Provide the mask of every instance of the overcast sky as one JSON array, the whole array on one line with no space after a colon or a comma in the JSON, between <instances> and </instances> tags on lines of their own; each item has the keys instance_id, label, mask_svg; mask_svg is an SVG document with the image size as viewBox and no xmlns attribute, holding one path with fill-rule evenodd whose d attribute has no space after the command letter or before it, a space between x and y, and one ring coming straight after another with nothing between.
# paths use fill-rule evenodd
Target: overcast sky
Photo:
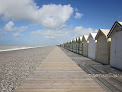
<instances>
[{"instance_id":1,"label":"overcast sky","mask_svg":"<svg viewBox=\"0 0 122 92\"><path fill-rule=\"evenodd\" d=\"M93 32L97 32L99 28L106 29L110 29L116 20L117 21L122 21L122 0L0 0L0 44L15 45L53 45L60 44L60 43L68 41L74 38L74 37L78 37Z\"/></svg>"}]
</instances>

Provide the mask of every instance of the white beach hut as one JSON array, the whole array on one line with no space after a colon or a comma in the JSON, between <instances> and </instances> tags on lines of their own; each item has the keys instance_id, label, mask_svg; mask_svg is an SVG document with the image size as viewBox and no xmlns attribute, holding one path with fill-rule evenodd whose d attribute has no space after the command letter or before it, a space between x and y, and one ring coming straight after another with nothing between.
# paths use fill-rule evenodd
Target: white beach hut
<instances>
[{"instance_id":1,"label":"white beach hut","mask_svg":"<svg viewBox=\"0 0 122 92\"><path fill-rule=\"evenodd\" d=\"M70 41L68 41L68 50L70 50Z\"/></svg>"},{"instance_id":2,"label":"white beach hut","mask_svg":"<svg viewBox=\"0 0 122 92\"><path fill-rule=\"evenodd\" d=\"M112 27L108 35L108 38L111 38L111 49L110 52L111 50L110 55L110 65L121 70L122 70L122 22L118 22L116 21Z\"/></svg>"},{"instance_id":3,"label":"white beach hut","mask_svg":"<svg viewBox=\"0 0 122 92\"><path fill-rule=\"evenodd\" d=\"M73 52L75 52L75 39L73 39Z\"/></svg>"},{"instance_id":4,"label":"white beach hut","mask_svg":"<svg viewBox=\"0 0 122 92\"><path fill-rule=\"evenodd\" d=\"M79 54L82 54L82 44L83 46L82 41L82 37L79 37Z\"/></svg>"},{"instance_id":5,"label":"white beach hut","mask_svg":"<svg viewBox=\"0 0 122 92\"><path fill-rule=\"evenodd\" d=\"M70 42L70 49L72 52L73 47L72 40Z\"/></svg>"},{"instance_id":6,"label":"white beach hut","mask_svg":"<svg viewBox=\"0 0 122 92\"><path fill-rule=\"evenodd\" d=\"M110 45L111 39L109 38L108 40L107 35L108 34L110 30L108 29L99 29L99 30L95 38L95 40L97 40L96 54L96 61L97 61L104 64L109 64L110 60Z\"/></svg>"},{"instance_id":7,"label":"white beach hut","mask_svg":"<svg viewBox=\"0 0 122 92\"><path fill-rule=\"evenodd\" d=\"M76 41L76 53L78 53L79 47L79 41L77 40L79 40L77 36Z\"/></svg>"},{"instance_id":8,"label":"white beach hut","mask_svg":"<svg viewBox=\"0 0 122 92\"><path fill-rule=\"evenodd\" d=\"M67 49L70 50L70 41L68 41L68 45Z\"/></svg>"},{"instance_id":9,"label":"white beach hut","mask_svg":"<svg viewBox=\"0 0 122 92\"><path fill-rule=\"evenodd\" d=\"M76 46L77 48L76 43L76 37L74 40L74 51L76 54Z\"/></svg>"},{"instance_id":10,"label":"white beach hut","mask_svg":"<svg viewBox=\"0 0 122 92\"><path fill-rule=\"evenodd\" d=\"M90 33L88 38L87 41L89 41L88 53L88 57L91 59L95 60L96 52L96 43L97 41L95 39L97 33Z\"/></svg>"},{"instance_id":11,"label":"white beach hut","mask_svg":"<svg viewBox=\"0 0 122 92\"><path fill-rule=\"evenodd\" d=\"M62 43L61 46L62 47L64 48L64 43Z\"/></svg>"},{"instance_id":12,"label":"white beach hut","mask_svg":"<svg viewBox=\"0 0 122 92\"><path fill-rule=\"evenodd\" d=\"M68 42L66 42L65 48L68 49Z\"/></svg>"},{"instance_id":13,"label":"white beach hut","mask_svg":"<svg viewBox=\"0 0 122 92\"><path fill-rule=\"evenodd\" d=\"M82 55L87 57L88 55L88 43L87 38L88 40L88 35L83 35L82 41L83 43L83 49L82 47L83 50Z\"/></svg>"}]
</instances>

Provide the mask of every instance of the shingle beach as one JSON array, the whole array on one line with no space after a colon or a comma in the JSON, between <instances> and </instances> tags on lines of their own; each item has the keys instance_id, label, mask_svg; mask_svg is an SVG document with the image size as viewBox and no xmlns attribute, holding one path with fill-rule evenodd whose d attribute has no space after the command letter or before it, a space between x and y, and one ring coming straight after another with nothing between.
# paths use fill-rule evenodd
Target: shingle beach
<instances>
[{"instance_id":1,"label":"shingle beach","mask_svg":"<svg viewBox=\"0 0 122 92\"><path fill-rule=\"evenodd\" d=\"M54 47L52 46L46 46L44 47L33 48L29 49L21 50L10 51L0 52L0 92L13 92L13 91L24 79L28 77L35 68L45 59L48 54L52 51Z\"/></svg>"}]
</instances>

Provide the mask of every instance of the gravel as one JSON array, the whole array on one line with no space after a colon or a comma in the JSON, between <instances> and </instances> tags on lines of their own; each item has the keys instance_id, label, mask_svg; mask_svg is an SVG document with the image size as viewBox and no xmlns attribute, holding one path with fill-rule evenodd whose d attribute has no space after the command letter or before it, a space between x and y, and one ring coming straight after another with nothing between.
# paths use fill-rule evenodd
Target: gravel
<instances>
[{"instance_id":1,"label":"gravel","mask_svg":"<svg viewBox=\"0 0 122 92\"><path fill-rule=\"evenodd\" d=\"M0 52L0 92L13 92L14 90L15 89L21 84L24 79L28 77L31 73L46 57L54 48L54 46L47 46L45 47L32 48L30 49L20 50L12 51Z\"/></svg>"}]
</instances>

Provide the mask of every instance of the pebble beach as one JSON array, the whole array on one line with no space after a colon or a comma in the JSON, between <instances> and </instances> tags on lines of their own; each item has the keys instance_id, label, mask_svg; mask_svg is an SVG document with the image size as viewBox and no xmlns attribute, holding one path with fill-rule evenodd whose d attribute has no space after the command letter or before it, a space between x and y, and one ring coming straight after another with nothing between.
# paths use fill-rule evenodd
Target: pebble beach
<instances>
[{"instance_id":1,"label":"pebble beach","mask_svg":"<svg viewBox=\"0 0 122 92\"><path fill-rule=\"evenodd\" d=\"M46 57L54 48L54 46L46 46L44 47L40 47L28 49L18 50L10 51L0 52L0 92L13 92L15 89L16 88L21 84L24 79L28 77L31 73Z\"/></svg>"}]
</instances>

